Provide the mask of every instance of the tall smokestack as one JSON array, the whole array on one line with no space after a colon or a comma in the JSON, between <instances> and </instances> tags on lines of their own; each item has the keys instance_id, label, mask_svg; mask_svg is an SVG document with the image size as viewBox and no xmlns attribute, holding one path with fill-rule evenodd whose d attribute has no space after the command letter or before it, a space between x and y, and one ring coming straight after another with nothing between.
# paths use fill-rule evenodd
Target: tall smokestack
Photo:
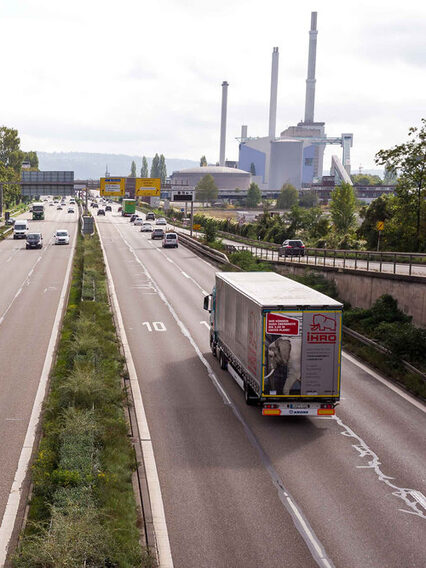
<instances>
[{"instance_id":1,"label":"tall smokestack","mask_svg":"<svg viewBox=\"0 0 426 568\"><path fill-rule=\"evenodd\" d=\"M220 147L219 165L224 167L225 163L225 156L226 134L226 129L227 107L227 93L229 84L226 80L222 84L222 96L221 119Z\"/></svg>"},{"instance_id":2,"label":"tall smokestack","mask_svg":"<svg viewBox=\"0 0 426 568\"><path fill-rule=\"evenodd\" d=\"M278 73L278 67L279 59L278 46L273 48L272 58L271 81L270 101L269 116L269 134L268 134L270 138L275 138L276 124L277 102Z\"/></svg>"},{"instance_id":3,"label":"tall smokestack","mask_svg":"<svg viewBox=\"0 0 426 568\"><path fill-rule=\"evenodd\" d=\"M308 68L308 76L306 82L305 116L304 121L306 123L314 123L315 86L316 81L315 78L316 56L317 37L318 33L317 29L317 12L311 12L311 28L309 34L309 45Z\"/></svg>"}]
</instances>

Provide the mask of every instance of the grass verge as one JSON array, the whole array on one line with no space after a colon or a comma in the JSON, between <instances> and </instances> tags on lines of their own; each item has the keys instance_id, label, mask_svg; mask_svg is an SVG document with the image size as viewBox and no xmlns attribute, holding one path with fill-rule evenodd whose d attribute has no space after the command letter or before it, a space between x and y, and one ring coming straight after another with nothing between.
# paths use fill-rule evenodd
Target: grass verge
<instances>
[{"instance_id":1,"label":"grass verge","mask_svg":"<svg viewBox=\"0 0 426 568\"><path fill-rule=\"evenodd\" d=\"M138 514L132 486L132 474L136 467L134 451L128 439L128 429L124 409L126 399L121 380L124 372L124 365L108 300L107 285L102 252L97 235L83 238L79 233L73 269L71 289L59 344L56 363L52 372L49 393L44 405L41 441L32 471L33 490L29 510L28 520L13 558L14 568L63 568L72 566L129 568L154 566L154 560L141 545Z\"/></svg>"}]
</instances>

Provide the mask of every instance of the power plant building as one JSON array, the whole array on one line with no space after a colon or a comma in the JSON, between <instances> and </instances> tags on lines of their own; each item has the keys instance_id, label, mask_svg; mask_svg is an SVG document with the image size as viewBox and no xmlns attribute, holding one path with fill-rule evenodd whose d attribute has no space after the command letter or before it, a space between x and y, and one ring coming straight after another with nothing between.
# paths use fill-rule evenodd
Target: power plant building
<instances>
[{"instance_id":1,"label":"power plant building","mask_svg":"<svg viewBox=\"0 0 426 568\"><path fill-rule=\"evenodd\" d=\"M339 137L330 138L325 135L325 122L314 122L316 48L317 42L317 12L312 12L309 44L308 73L306 83L305 116L303 121L282 131L279 137L275 137L276 112L277 106L278 68L278 47L273 48L271 78L271 89L268 136L260 137L247 137L247 125L242 126L239 148L239 168L249 172L255 169L255 175L254 179L262 190L279 190L284 183L290 183L299 189L310 185L315 181L321 178L323 174L323 160L326 144L337 144L343 147L342 168L334 168L335 173L340 175L344 168L346 175L344 181L350 181L350 149L352 145L353 134L343 134Z\"/></svg>"},{"instance_id":2,"label":"power plant building","mask_svg":"<svg viewBox=\"0 0 426 568\"><path fill-rule=\"evenodd\" d=\"M212 175L219 190L234 190L236 187L243 191L247 191L249 187L251 179L250 173L240 169L221 166L205 166L201 167L189 168L173 172L171 179L171 185L182 186L190 186L195 187L202 178L208 174Z\"/></svg>"}]
</instances>

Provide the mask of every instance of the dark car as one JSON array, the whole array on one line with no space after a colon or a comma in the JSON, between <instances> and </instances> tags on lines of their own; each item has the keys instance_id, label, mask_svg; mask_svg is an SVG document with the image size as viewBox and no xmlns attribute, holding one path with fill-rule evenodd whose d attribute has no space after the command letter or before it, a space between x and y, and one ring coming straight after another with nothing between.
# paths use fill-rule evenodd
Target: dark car
<instances>
[{"instance_id":1,"label":"dark car","mask_svg":"<svg viewBox=\"0 0 426 568\"><path fill-rule=\"evenodd\" d=\"M134 222L139 216L138 214L132 214L130 217L130 223Z\"/></svg>"},{"instance_id":2,"label":"dark car","mask_svg":"<svg viewBox=\"0 0 426 568\"><path fill-rule=\"evenodd\" d=\"M105 210L101 208L99 208L97 212L98 217L100 215L104 215L105 217Z\"/></svg>"},{"instance_id":3,"label":"dark car","mask_svg":"<svg viewBox=\"0 0 426 568\"><path fill-rule=\"evenodd\" d=\"M156 228L152 231L151 235L151 239L163 239L165 234L165 233L164 229L160 228Z\"/></svg>"},{"instance_id":4,"label":"dark car","mask_svg":"<svg viewBox=\"0 0 426 568\"><path fill-rule=\"evenodd\" d=\"M40 233L27 233L26 240L26 249L33 248L39 248L41 249L43 245L43 241L42 234Z\"/></svg>"},{"instance_id":5,"label":"dark car","mask_svg":"<svg viewBox=\"0 0 426 568\"><path fill-rule=\"evenodd\" d=\"M301 240L285 240L279 250L279 256L305 256L305 246Z\"/></svg>"},{"instance_id":6,"label":"dark car","mask_svg":"<svg viewBox=\"0 0 426 568\"><path fill-rule=\"evenodd\" d=\"M112 209L111 205L106 205L105 210L106 211L112 211Z\"/></svg>"}]
</instances>

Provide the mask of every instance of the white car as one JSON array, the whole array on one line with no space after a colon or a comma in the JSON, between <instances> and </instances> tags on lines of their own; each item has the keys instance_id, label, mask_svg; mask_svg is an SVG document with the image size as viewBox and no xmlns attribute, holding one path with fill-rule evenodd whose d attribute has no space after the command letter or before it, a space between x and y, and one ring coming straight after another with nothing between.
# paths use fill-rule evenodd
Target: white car
<instances>
[{"instance_id":1,"label":"white car","mask_svg":"<svg viewBox=\"0 0 426 568\"><path fill-rule=\"evenodd\" d=\"M143 225L145 221L142 218L138 217L134 220L134 226L141 225Z\"/></svg>"},{"instance_id":2,"label":"white car","mask_svg":"<svg viewBox=\"0 0 426 568\"><path fill-rule=\"evenodd\" d=\"M156 221L156 225L167 225L167 223L166 219L162 218L158 218Z\"/></svg>"},{"instance_id":3,"label":"white car","mask_svg":"<svg viewBox=\"0 0 426 568\"><path fill-rule=\"evenodd\" d=\"M151 232L153 231L153 227L151 223L147 222L144 222L141 227L140 231L143 232Z\"/></svg>"},{"instance_id":4,"label":"white car","mask_svg":"<svg viewBox=\"0 0 426 568\"><path fill-rule=\"evenodd\" d=\"M62 229L58 229L54 234L54 239L55 245L60 244L69 244L70 240L70 238L68 230Z\"/></svg>"},{"instance_id":5,"label":"white car","mask_svg":"<svg viewBox=\"0 0 426 568\"><path fill-rule=\"evenodd\" d=\"M163 240L162 246L163 248L172 247L178 247L178 236L175 232L165 233Z\"/></svg>"}]
</instances>

